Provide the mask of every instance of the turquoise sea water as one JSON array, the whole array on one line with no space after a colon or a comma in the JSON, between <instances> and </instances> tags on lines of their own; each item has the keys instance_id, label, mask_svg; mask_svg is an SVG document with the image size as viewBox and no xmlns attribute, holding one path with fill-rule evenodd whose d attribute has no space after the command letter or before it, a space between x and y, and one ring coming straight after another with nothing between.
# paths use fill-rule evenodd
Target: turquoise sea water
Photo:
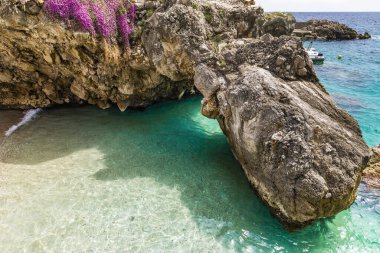
<instances>
[{"instance_id":1,"label":"turquoise sea water","mask_svg":"<svg viewBox=\"0 0 380 253\"><path fill-rule=\"evenodd\" d=\"M371 146L380 144L380 13L295 13L297 20L305 21L313 18L335 20L344 23L362 33L368 32L374 37L369 40L339 41L331 42L321 42L317 41L313 43L313 47L326 56L326 62L322 65L316 66L316 70L320 79L339 105L352 114L358 121L361 127L366 142ZM341 61L337 57L340 53L343 57ZM306 48L310 44L305 41Z\"/></svg>"},{"instance_id":2,"label":"turquoise sea water","mask_svg":"<svg viewBox=\"0 0 380 253\"><path fill-rule=\"evenodd\" d=\"M167 102L152 106L144 111L129 111L121 113L115 107L105 111L90 107L45 109L35 119L15 131L0 144L0 252L291 252L380 252L380 191L361 185L358 198L351 208L331 218L320 220L305 229L291 233L285 230L256 196L250 187L238 163L234 158L216 121L205 118L200 113L200 97L195 97L181 101ZM343 79L328 62L316 69L339 103L345 106L334 93L351 98L369 101L371 94L365 99L344 85ZM366 124L376 118L376 111L365 118L367 108L378 108L379 102L374 99L371 103L361 104L357 113L350 103L345 108L349 110L359 119L363 115L362 127L368 142L376 143L378 137ZM332 44L319 43L333 55ZM335 63L343 69L348 68L343 60ZM366 86L376 85L365 79ZM343 82L335 87L334 79ZM372 78L375 71L370 71Z\"/></svg>"},{"instance_id":3,"label":"turquoise sea water","mask_svg":"<svg viewBox=\"0 0 380 253\"><path fill-rule=\"evenodd\" d=\"M13 133L2 145L0 168L0 252L117 252L376 252L380 247L379 237L380 213L379 192L369 191L362 184L360 196L352 208L339 214L334 218L322 220L303 230L292 233L287 232L269 212L252 191L238 163L234 158L216 121L200 116L200 98L193 98L180 102L166 102L152 107L143 112L137 111L120 112L115 108L104 111L92 107L72 108L61 108L45 110L32 122Z\"/></svg>"}]
</instances>

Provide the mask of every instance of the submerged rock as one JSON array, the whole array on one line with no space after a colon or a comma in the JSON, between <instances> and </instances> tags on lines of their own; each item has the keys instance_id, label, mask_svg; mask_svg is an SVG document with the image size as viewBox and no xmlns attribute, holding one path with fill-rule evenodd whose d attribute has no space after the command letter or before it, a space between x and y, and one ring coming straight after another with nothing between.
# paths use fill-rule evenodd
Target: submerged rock
<instances>
[{"instance_id":1,"label":"submerged rock","mask_svg":"<svg viewBox=\"0 0 380 253\"><path fill-rule=\"evenodd\" d=\"M295 25L295 30L293 31L293 35L299 37L306 39L331 40L342 40L363 39L367 39L371 38L370 34L367 31L363 34L359 34L358 32L344 24L335 21L325 20L311 20L304 22L297 22Z\"/></svg>"},{"instance_id":2,"label":"submerged rock","mask_svg":"<svg viewBox=\"0 0 380 253\"><path fill-rule=\"evenodd\" d=\"M365 34L359 34L358 39L370 39L371 37L371 35L367 32L363 33Z\"/></svg>"},{"instance_id":3,"label":"submerged rock","mask_svg":"<svg viewBox=\"0 0 380 253\"><path fill-rule=\"evenodd\" d=\"M155 2L159 7L141 26L141 38L137 36L129 50L123 51L114 43L83 33L74 32L63 28L60 24L49 21L41 14L31 18L24 13L15 20L13 16L0 19L0 105L4 107L41 107L65 103L91 103L105 109L113 103L123 110L130 106L145 106L166 98L181 98L185 91L191 91L194 85L204 97L202 101L202 115L217 119L231 146L232 150L258 194L285 224L301 226L321 217L331 216L347 208L353 203L362 172L368 160L369 151L363 140L357 122L344 111L338 108L319 82L309 58L304 50L300 39L286 36L274 37L264 30L265 19L262 9L240 0L206 1L167 0L162 3ZM139 8L142 14L148 1L139 1Z\"/></svg>"}]
</instances>

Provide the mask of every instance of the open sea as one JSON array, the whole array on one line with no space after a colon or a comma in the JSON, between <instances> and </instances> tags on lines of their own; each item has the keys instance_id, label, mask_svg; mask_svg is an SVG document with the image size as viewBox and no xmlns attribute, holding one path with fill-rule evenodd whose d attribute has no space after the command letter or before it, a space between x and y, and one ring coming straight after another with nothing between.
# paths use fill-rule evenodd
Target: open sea
<instances>
[{"instance_id":1,"label":"open sea","mask_svg":"<svg viewBox=\"0 0 380 253\"><path fill-rule=\"evenodd\" d=\"M200 113L200 97L195 97L185 100L160 103L142 112L130 110L122 113L115 108L100 110L92 106L32 110L22 113L15 111L0 111L0 172L0 253L23 252L287 252L291 253L304 252L326 253L331 252L380 253L380 190L367 188L365 184L361 184L356 202L348 209L331 218L323 219L302 230L289 232L273 217L251 189L238 163L233 157L225 138L216 121L205 118ZM326 55L326 63L315 67L319 77L339 105L347 110L359 121L366 142L372 146L380 143L380 13L295 13L298 20L324 18L341 21L363 32L368 30L373 36L372 40L339 42L315 42L313 46ZM337 54L342 54L343 60L337 60Z\"/></svg>"}]
</instances>

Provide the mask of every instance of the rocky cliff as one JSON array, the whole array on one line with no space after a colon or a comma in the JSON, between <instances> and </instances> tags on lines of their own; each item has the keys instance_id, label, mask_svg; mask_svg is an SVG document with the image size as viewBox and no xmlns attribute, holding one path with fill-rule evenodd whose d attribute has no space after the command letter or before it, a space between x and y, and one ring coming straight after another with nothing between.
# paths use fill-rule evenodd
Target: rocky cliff
<instances>
[{"instance_id":1,"label":"rocky cliff","mask_svg":"<svg viewBox=\"0 0 380 253\"><path fill-rule=\"evenodd\" d=\"M0 31L1 35L0 48L0 106L7 108L47 107L55 104L84 103L94 104L104 109L116 103L122 111L129 107L143 107L166 98L176 98L184 93L194 92L192 89L193 85L186 80L176 82L159 73L154 66L151 60L147 58L145 51L136 37L136 44L129 50L125 50L116 43L103 38L92 36L88 33L77 32L69 29L62 23L53 22L44 15L39 7L32 1L30 6L26 7L25 12L20 11L16 14L3 12L0 21ZM147 14L141 11L138 12L142 19L146 18Z\"/></svg>"},{"instance_id":2,"label":"rocky cliff","mask_svg":"<svg viewBox=\"0 0 380 253\"><path fill-rule=\"evenodd\" d=\"M240 162L250 182L261 198L285 224L301 226L321 217L331 216L347 208L353 203L358 185L370 152L362 139L360 130L356 121L344 111L337 107L318 80L310 60L304 50L300 39L286 36L274 37L264 28L265 18L262 9L238 0L213 1L167 0L163 1L138 1L136 32L130 48L124 50L114 41L67 29L65 24L50 21L41 11L2 14L0 20L0 106L8 108L43 107L68 103L89 103L104 108L116 103L122 111L129 106L144 106L168 98L177 98L197 90L203 95L202 112L207 117L217 119L229 142L235 156Z\"/></svg>"}]
</instances>

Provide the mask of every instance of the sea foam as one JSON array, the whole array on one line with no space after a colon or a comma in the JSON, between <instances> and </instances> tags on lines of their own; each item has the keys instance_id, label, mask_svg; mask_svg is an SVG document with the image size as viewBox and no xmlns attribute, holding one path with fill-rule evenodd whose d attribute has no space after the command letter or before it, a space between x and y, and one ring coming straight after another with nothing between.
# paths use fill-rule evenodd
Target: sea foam
<instances>
[{"instance_id":1,"label":"sea foam","mask_svg":"<svg viewBox=\"0 0 380 253\"><path fill-rule=\"evenodd\" d=\"M21 121L18 123L12 126L5 132L5 136L8 137L14 133L17 129L31 121L36 117L38 113L42 111L42 109L30 109L25 112L23 117Z\"/></svg>"}]
</instances>

